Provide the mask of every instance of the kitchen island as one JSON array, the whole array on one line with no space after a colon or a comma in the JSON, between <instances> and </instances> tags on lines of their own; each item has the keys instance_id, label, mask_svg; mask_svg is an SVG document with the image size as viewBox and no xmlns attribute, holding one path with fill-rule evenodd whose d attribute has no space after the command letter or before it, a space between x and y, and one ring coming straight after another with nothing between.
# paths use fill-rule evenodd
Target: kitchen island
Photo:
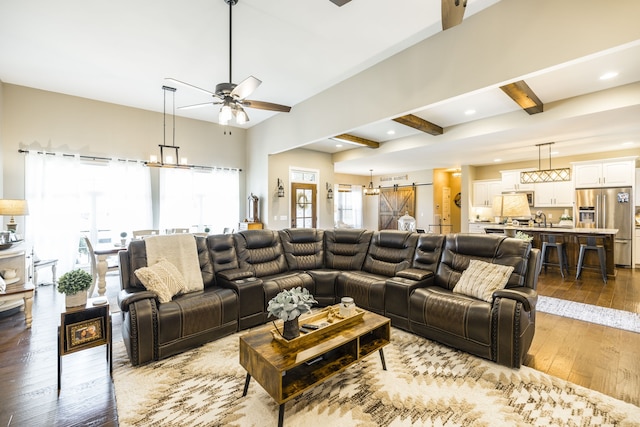
<instances>
[{"instance_id":1,"label":"kitchen island","mask_svg":"<svg viewBox=\"0 0 640 427\"><path fill-rule=\"evenodd\" d=\"M593 235L603 237L606 256L606 269L608 277L615 277L616 273L615 265L614 246L614 240L618 230L605 228L567 228L555 226L556 227L538 227L517 226L513 227L516 231L520 231L533 237L532 243L533 247L541 249L542 244L540 235L545 234L556 234L565 236L568 261L571 274L575 277L580 245L578 241L578 236ZM586 251L583 264L585 268L596 268L599 272L599 260L595 251ZM547 259L551 262L557 262L556 250L550 250ZM487 230L495 232L506 229L506 225L496 225Z\"/></svg>"}]
</instances>

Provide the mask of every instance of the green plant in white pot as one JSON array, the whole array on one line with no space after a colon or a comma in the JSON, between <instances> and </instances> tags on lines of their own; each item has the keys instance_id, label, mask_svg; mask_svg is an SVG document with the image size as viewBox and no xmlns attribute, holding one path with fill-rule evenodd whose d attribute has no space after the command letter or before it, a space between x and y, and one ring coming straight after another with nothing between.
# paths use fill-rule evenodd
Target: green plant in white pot
<instances>
[{"instance_id":1,"label":"green plant in white pot","mask_svg":"<svg viewBox=\"0 0 640 427\"><path fill-rule=\"evenodd\" d=\"M87 290L91 287L93 280L91 274L81 269L76 269L63 274L58 281L58 292L66 294L66 307L70 307L85 306L87 299Z\"/></svg>"}]
</instances>

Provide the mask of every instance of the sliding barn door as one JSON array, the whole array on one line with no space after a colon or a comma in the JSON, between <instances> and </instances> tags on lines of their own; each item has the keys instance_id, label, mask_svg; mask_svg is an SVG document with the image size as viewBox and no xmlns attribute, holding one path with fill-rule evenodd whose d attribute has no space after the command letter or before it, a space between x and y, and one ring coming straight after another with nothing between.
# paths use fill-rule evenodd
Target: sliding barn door
<instances>
[{"instance_id":1,"label":"sliding barn door","mask_svg":"<svg viewBox=\"0 0 640 427\"><path fill-rule=\"evenodd\" d=\"M415 210L415 187L405 187L399 188L392 188L382 189L379 198L379 230L392 229L397 229L398 225L398 219L406 213L415 218L414 212Z\"/></svg>"}]
</instances>

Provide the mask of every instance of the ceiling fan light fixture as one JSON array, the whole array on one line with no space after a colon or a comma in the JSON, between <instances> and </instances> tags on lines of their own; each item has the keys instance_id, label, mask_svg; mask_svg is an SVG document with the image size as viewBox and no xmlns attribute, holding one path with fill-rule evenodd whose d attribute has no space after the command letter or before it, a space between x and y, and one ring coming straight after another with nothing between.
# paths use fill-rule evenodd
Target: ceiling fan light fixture
<instances>
[{"instance_id":1,"label":"ceiling fan light fixture","mask_svg":"<svg viewBox=\"0 0 640 427\"><path fill-rule=\"evenodd\" d=\"M243 108L241 106L237 105L235 112L236 124L240 125L244 124L249 120L247 115Z\"/></svg>"},{"instance_id":2,"label":"ceiling fan light fixture","mask_svg":"<svg viewBox=\"0 0 640 427\"><path fill-rule=\"evenodd\" d=\"M219 123L222 125L227 125L229 122L233 117L233 112L231 107L228 102L225 101L224 105L221 107L219 115Z\"/></svg>"}]
</instances>

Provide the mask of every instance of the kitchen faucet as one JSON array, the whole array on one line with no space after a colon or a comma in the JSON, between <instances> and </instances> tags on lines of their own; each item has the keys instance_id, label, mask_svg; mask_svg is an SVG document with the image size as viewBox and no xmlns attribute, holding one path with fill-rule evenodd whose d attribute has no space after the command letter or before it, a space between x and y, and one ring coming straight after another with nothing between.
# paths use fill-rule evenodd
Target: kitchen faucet
<instances>
[{"instance_id":1,"label":"kitchen faucet","mask_svg":"<svg viewBox=\"0 0 640 427\"><path fill-rule=\"evenodd\" d=\"M545 228L547 228L546 216L542 211L537 211L535 215L535 219L534 221L539 224L541 223L545 224L542 226Z\"/></svg>"}]
</instances>

